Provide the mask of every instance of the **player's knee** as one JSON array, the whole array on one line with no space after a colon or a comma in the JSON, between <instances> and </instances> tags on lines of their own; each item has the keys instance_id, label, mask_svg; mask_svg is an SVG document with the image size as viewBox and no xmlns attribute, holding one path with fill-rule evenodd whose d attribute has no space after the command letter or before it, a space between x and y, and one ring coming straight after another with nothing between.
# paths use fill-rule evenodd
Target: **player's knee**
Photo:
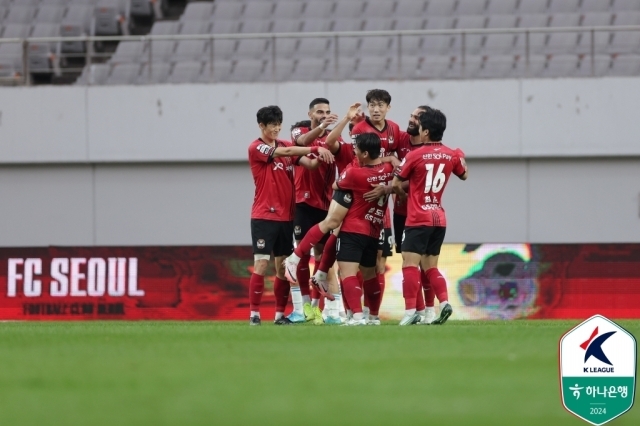
<instances>
[{"instance_id":1,"label":"player's knee","mask_svg":"<svg viewBox=\"0 0 640 426\"><path fill-rule=\"evenodd\" d=\"M263 258L259 259L255 259L254 262L254 272L255 274L264 276L266 273L268 266L268 259L264 259Z\"/></svg>"}]
</instances>

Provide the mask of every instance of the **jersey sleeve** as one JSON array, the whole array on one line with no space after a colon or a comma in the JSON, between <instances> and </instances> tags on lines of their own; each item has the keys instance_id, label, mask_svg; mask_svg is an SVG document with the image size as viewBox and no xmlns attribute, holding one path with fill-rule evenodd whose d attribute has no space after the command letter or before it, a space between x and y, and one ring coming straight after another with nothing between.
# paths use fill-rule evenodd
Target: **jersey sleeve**
<instances>
[{"instance_id":1,"label":"jersey sleeve","mask_svg":"<svg viewBox=\"0 0 640 426\"><path fill-rule=\"evenodd\" d=\"M349 165L341 174L336 182L337 185L340 190L354 190L354 181L355 169Z\"/></svg>"},{"instance_id":2,"label":"jersey sleeve","mask_svg":"<svg viewBox=\"0 0 640 426\"><path fill-rule=\"evenodd\" d=\"M455 175L459 177L463 175L466 172L463 162L461 158L457 152L454 152L454 155L452 159L452 164L453 168L452 171Z\"/></svg>"},{"instance_id":3,"label":"jersey sleeve","mask_svg":"<svg viewBox=\"0 0 640 426\"><path fill-rule=\"evenodd\" d=\"M260 141L258 141L252 145L249 150L249 157L250 161L255 162L261 162L268 163L272 161L272 157L275 150L277 146L272 147Z\"/></svg>"},{"instance_id":4,"label":"jersey sleeve","mask_svg":"<svg viewBox=\"0 0 640 426\"><path fill-rule=\"evenodd\" d=\"M412 165L415 155L412 151L404 158L398 166L395 171L395 176L404 181L408 180L411 173Z\"/></svg>"},{"instance_id":5,"label":"jersey sleeve","mask_svg":"<svg viewBox=\"0 0 640 426\"><path fill-rule=\"evenodd\" d=\"M294 145L298 145L297 141L299 137L309 132L310 130L309 128L305 127L296 127L292 129L291 134L291 140Z\"/></svg>"},{"instance_id":6,"label":"jersey sleeve","mask_svg":"<svg viewBox=\"0 0 640 426\"><path fill-rule=\"evenodd\" d=\"M363 129L364 129L363 123L367 123L364 121L360 121L362 122L357 123L350 132L350 136L353 143L355 143L356 138L358 134L364 133Z\"/></svg>"}]
</instances>

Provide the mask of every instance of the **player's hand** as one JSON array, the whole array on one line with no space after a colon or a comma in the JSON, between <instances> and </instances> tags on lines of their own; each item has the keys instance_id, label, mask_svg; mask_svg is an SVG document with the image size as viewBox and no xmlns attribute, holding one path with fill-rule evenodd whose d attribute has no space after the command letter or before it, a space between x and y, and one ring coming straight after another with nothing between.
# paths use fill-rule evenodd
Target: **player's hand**
<instances>
[{"instance_id":1,"label":"player's hand","mask_svg":"<svg viewBox=\"0 0 640 426\"><path fill-rule=\"evenodd\" d=\"M387 195L386 190L386 185L372 184L373 189L370 191L364 194L364 199L368 202L372 202L378 199L383 196Z\"/></svg>"},{"instance_id":2,"label":"player's hand","mask_svg":"<svg viewBox=\"0 0 640 426\"><path fill-rule=\"evenodd\" d=\"M364 113L360 110L361 103L357 102L350 106L346 116L346 118L352 122L354 122L354 119L361 113L364 117ZM360 121L355 121L355 124L356 123L363 120L358 120Z\"/></svg>"},{"instance_id":3,"label":"player's hand","mask_svg":"<svg viewBox=\"0 0 640 426\"><path fill-rule=\"evenodd\" d=\"M337 114L329 114L323 121L323 122L325 129L330 126L338 122L339 120L339 118Z\"/></svg>"},{"instance_id":4,"label":"player's hand","mask_svg":"<svg viewBox=\"0 0 640 426\"><path fill-rule=\"evenodd\" d=\"M332 164L334 161L334 156L328 149L320 147L319 149L318 147L318 159L323 162L328 164Z\"/></svg>"}]
</instances>

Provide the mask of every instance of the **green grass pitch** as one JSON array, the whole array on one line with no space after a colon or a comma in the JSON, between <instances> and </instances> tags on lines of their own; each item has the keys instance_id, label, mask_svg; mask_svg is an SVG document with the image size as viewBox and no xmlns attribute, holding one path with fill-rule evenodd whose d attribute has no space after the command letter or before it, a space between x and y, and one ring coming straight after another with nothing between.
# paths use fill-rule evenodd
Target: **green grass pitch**
<instances>
[{"instance_id":1,"label":"green grass pitch","mask_svg":"<svg viewBox=\"0 0 640 426\"><path fill-rule=\"evenodd\" d=\"M148 322L0 323L0 425L344 425L587 425L564 410L559 396L558 343L562 334L581 321L449 322L445 325L400 327L389 324L378 327L296 326L276 327L267 322L261 327L250 327L244 322ZM640 409L633 408L610 425L640 425ZM636 336L640 336L640 321L618 322Z\"/></svg>"}]
</instances>

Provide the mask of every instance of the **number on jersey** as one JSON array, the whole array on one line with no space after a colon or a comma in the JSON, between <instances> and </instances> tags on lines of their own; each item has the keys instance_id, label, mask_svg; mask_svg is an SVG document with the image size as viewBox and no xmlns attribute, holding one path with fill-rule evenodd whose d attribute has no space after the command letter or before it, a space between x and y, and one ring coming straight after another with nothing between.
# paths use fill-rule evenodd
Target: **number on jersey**
<instances>
[{"instance_id":1,"label":"number on jersey","mask_svg":"<svg viewBox=\"0 0 640 426\"><path fill-rule=\"evenodd\" d=\"M427 172L425 183L425 193L431 193L429 192L438 193L442 189L446 181L446 177L443 171L445 165L441 163L438 168L435 174L435 178L433 172L434 168L434 164L430 163L425 165Z\"/></svg>"}]
</instances>

